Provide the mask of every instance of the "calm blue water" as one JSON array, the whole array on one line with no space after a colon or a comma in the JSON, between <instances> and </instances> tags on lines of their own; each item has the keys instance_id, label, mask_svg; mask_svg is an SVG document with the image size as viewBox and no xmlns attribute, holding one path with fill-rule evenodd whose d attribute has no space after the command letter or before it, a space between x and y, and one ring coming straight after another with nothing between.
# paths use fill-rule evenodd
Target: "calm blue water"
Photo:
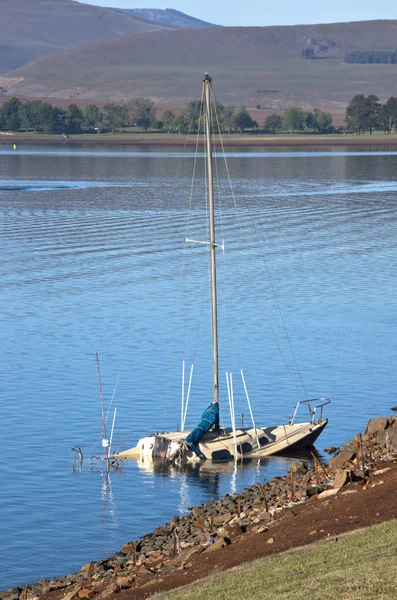
<instances>
[{"instance_id":1,"label":"calm blue water","mask_svg":"<svg viewBox=\"0 0 397 600\"><path fill-rule=\"evenodd\" d=\"M208 309L208 266L206 245L185 244L193 154L183 155L173 149L123 149L20 146L15 152L5 145L0 146L1 310L0 409L3 458L1 462L0 589L80 569L81 564L104 557L188 507L287 471L288 460L281 457L247 464L234 475L233 468L173 470L130 463L108 478L98 469L90 470L90 456L100 454L101 415L95 354L99 352L105 405L118 408L113 447L132 446L141 435L163 428L175 428L180 419L182 360L195 365L187 427L193 426L211 395L210 319ZM350 439L374 415L387 414L396 403L397 179L397 153L377 150L300 152L289 148L272 151L227 151L241 228L227 184L221 183L221 218L217 223L218 240L225 240L225 254L218 254L221 384L224 423L228 424L225 370L234 372L236 413L249 415L238 371L243 368L258 425L287 422L299 397L293 379L307 397L328 396L333 402L328 411L330 422L318 443L318 449ZM188 237L202 241L206 237L204 208L199 202L202 191L198 181L193 187ZM81 469L72 470L71 446L81 444L86 459ZM204 171L203 158L197 161L198 180ZM283 354L279 353L266 313ZM291 380L283 362L291 364Z\"/></svg>"}]
</instances>

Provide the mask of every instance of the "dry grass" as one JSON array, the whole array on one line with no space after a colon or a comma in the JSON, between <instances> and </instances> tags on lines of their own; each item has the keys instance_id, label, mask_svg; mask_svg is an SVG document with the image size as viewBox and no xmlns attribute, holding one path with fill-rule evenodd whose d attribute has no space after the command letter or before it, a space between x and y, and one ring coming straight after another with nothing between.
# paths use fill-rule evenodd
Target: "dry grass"
<instances>
[{"instance_id":1,"label":"dry grass","mask_svg":"<svg viewBox=\"0 0 397 600\"><path fill-rule=\"evenodd\" d=\"M372 600L389 600L397 598L397 576L396 563L397 541L397 520L344 535L338 538L331 538L327 541L252 562L217 576L202 580L179 590L154 596L155 600L201 600L206 597L215 600Z\"/></svg>"},{"instance_id":2,"label":"dry grass","mask_svg":"<svg viewBox=\"0 0 397 600\"><path fill-rule=\"evenodd\" d=\"M342 63L345 52L358 48L393 49L395 45L395 29L397 21L373 21L369 22L310 26L247 28L207 28L196 30L173 30L129 36L72 48L31 63L1 78L0 83L11 94L39 97L76 98L93 98L104 101L126 99L139 96L150 97L160 106L181 106L200 95L202 74L208 69L214 79L214 87L218 100L230 104L245 104L253 109L258 103L265 112L281 112L293 104L309 109L315 107L331 112L335 117L344 113L345 106L355 93L378 94L383 101L395 93L396 65L351 65ZM302 48L310 38L335 40L336 47L319 60L304 60L300 58Z\"/></svg>"}]
</instances>

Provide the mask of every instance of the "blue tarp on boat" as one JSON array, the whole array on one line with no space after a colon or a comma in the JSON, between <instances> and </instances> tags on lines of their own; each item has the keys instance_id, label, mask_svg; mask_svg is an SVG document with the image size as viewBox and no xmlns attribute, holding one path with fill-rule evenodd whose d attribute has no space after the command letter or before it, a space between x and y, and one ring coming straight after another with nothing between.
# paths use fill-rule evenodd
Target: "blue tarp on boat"
<instances>
[{"instance_id":1,"label":"blue tarp on boat","mask_svg":"<svg viewBox=\"0 0 397 600\"><path fill-rule=\"evenodd\" d=\"M185 441L194 451L201 459L205 459L205 457L199 449L197 445L200 441L204 434L209 431L213 427L219 427L219 403L212 402L206 409L201 416L201 420L197 427L186 437Z\"/></svg>"}]
</instances>

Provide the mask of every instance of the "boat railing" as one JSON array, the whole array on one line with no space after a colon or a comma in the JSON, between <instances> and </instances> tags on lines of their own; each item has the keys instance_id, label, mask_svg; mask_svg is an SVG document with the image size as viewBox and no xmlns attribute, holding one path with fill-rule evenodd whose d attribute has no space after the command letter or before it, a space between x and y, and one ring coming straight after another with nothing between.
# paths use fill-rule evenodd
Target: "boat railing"
<instances>
[{"instance_id":1,"label":"boat railing","mask_svg":"<svg viewBox=\"0 0 397 600\"><path fill-rule=\"evenodd\" d=\"M292 417L289 423L291 426L294 422L299 408L302 404L307 404L308 406L311 419L311 422L314 423L316 415L317 410L320 409L320 415L319 420L322 420L323 416L323 407L329 404L331 401L330 399L323 397L318 398L299 401L296 406ZM312 405L315 404L315 406Z\"/></svg>"}]
</instances>

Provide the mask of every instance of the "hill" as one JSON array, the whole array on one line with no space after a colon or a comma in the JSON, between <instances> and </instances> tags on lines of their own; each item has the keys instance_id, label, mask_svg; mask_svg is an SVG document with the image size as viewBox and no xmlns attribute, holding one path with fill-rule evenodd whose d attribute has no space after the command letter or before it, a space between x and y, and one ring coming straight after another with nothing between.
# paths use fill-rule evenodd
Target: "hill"
<instances>
[{"instance_id":1,"label":"hill","mask_svg":"<svg viewBox=\"0 0 397 600\"><path fill-rule=\"evenodd\" d=\"M139 18L177 28L192 28L215 27L217 26L173 9L124 9L116 9L133 17Z\"/></svg>"},{"instance_id":2,"label":"hill","mask_svg":"<svg viewBox=\"0 0 397 600\"><path fill-rule=\"evenodd\" d=\"M66 48L109 38L115 38L140 32L155 31L161 29L161 25L145 22L114 10L79 3L72 0L0 0L0 73L17 68L35 59Z\"/></svg>"},{"instance_id":3,"label":"hill","mask_svg":"<svg viewBox=\"0 0 397 600\"><path fill-rule=\"evenodd\" d=\"M215 81L218 100L231 104L259 105L267 110L278 111L295 104L308 108L316 107L341 115L347 103L355 93L377 93L383 100L396 93L397 65L355 65L343 63L344 54L353 50L374 49L392 49L397 47L397 21L378 21L326 24L312 26L169 29L111 39L65 50L37 60L2 77L0 84L10 94L40 97L67 98L91 98L101 100L120 100L138 96L150 97L162 106L181 106L200 94L200 81L204 72L209 70ZM304 47L314 47L318 58L314 60L301 59L301 52Z\"/></svg>"}]
</instances>

